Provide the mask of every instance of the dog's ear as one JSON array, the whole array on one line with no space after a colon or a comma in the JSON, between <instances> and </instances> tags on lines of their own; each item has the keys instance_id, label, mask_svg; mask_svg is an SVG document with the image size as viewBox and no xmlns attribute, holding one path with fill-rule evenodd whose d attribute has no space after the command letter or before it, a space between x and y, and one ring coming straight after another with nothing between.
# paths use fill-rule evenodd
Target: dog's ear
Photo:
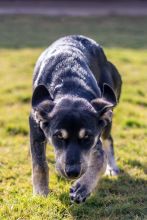
<instances>
[{"instance_id":1,"label":"dog's ear","mask_svg":"<svg viewBox=\"0 0 147 220\"><path fill-rule=\"evenodd\" d=\"M113 90L108 84L104 84L103 87L102 97L101 98L93 99L91 103L97 112L100 119L101 120L103 120L107 122L107 121L111 121L112 119L112 111L113 107L117 104L117 100L115 94Z\"/></svg>"},{"instance_id":2,"label":"dog's ear","mask_svg":"<svg viewBox=\"0 0 147 220\"><path fill-rule=\"evenodd\" d=\"M32 107L34 111L35 115L35 119L37 123L41 121L47 121L49 118L49 114L53 108L54 106L53 100L52 99L47 88L43 85L38 85L35 89L33 93L32 100Z\"/></svg>"}]
</instances>

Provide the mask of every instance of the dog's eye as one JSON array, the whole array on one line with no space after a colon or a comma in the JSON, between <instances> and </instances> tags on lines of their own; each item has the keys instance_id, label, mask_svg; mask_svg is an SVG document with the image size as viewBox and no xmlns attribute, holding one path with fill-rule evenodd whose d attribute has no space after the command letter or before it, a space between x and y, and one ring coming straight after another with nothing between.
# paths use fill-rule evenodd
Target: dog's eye
<instances>
[{"instance_id":1,"label":"dog's eye","mask_svg":"<svg viewBox=\"0 0 147 220\"><path fill-rule=\"evenodd\" d=\"M84 140L89 140L92 136L92 132L91 131L87 131L87 130L83 128L79 131L79 135L78 133L79 137L79 139Z\"/></svg>"},{"instance_id":2,"label":"dog's eye","mask_svg":"<svg viewBox=\"0 0 147 220\"><path fill-rule=\"evenodd\" d=\"M87 140L91 139L92 135L87 133L82 137L80 137L81 142L82 140L89 141Z\"/></svg>"},{"instance_id":3,"label":"dog's eye","mask_svg":"<svg viewBox=\"0 0 147 220\"><path fill-rule=\"evenodd\" d=\"M84 139L88 139L90 137L89 134L84 134L86 135L82 138Z\"/></svg>"},{"instance_id":4,"label":"dog's eye","mask_svg":"<svg viewBox=\"0 0 147 220\"><path fill-rule=\"evenodd\" d=\"M63 139L62 133L60 132L56 132L53 136L59 139Z\"/></svg>"},{"instance_id":5,"label":"dog's eye","mask_svg":"<svg viewBox=\"0 0 147 220\"><path fill-rule=\"evenodd\" d=\"M59 133L56 135L58 139L63 139L62 133Z\"/></svg>"},{"instance_id":6,"label":"dog's eye","mask_svg":"<svg viewBox=\"0 0 147 220\"><path fill-rule=\"evenodd\" d=\"M66 130L62 129L59 131L55 132L54 136L59 139L63 140L68 138L68 132L67 134Z\"/></svg>"}]
</instances>

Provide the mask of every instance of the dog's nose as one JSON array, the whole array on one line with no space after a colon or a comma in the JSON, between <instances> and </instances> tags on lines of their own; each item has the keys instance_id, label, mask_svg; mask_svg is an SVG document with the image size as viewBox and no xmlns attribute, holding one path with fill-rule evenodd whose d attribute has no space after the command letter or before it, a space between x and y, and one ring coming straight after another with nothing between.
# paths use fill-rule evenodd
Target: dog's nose
<instances>
[{"instance_id":1,"label":"dog's nose","mask_svg":"<svg viewBox=\"0 0 147 220\"><path fill-rule=\"evenodd\" d=\"M79 176L80 174L80 167L78 166L66 166L65 170L67 177L71 178L75 178Z\"/></svg>"}]
</instances>

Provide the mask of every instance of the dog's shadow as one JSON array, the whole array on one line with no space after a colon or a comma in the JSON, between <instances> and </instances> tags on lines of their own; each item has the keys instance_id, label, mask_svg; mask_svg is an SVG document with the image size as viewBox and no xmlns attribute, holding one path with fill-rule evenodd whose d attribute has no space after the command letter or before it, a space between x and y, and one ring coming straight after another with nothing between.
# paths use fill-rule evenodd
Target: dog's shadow
<instances>
[{"instance_id":1,"label":"dog's shadow","mask_svg":"<svg viewBox=\"0 0 147 220\"><path fill-rule=\"evenodd\" d=\"M122 169L120 175L117 177L104 177L100 182L99 186L91 197L87 199L86 203L78 204L72 204L69 209L70 214L73 216L73 219L79 220L96 220L105 218L108 219L114 219L114 215L116 219L122 219L116 217L120 216L124 216L124 219L145 219L145 212L147 215L147 210L145 205L147 188L147 181L139 177L135 178L131 177L128 173L124 172ZM68 207L70 202L69 197L69 193L64 192L60 196L60 201ZM142 166L143 171L145 166ZM134 164L134 162L131 163Z\"/></svg>"}]
</instances>

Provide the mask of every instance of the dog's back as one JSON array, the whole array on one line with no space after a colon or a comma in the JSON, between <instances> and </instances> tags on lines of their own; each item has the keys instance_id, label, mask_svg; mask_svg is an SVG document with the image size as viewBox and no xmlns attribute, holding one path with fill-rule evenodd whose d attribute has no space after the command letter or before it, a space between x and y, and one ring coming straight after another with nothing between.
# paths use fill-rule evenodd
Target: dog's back
<instances>
[{"instance_id":1,"label":"dog's back","mask_svg":"<svg viewBox=\"0 0 147 220\"><path fill-rule=\"evenodd\" d=\"M35 68L34 75L33 83L35 88L37 85L42 84L46 85L53 99L59 94L71 93L77 91L77 95L91 100L97 97L100 97L104 82L112 87L118 99L119 98L121 87L121 80L119 75L115 67L111 63L107 61L106 57L101 47L94 41L86 37L77 35L72 36L68 36L60 39L54 43L48 48L44 51L38 60Z\"/></svg>"}]
</instances>

